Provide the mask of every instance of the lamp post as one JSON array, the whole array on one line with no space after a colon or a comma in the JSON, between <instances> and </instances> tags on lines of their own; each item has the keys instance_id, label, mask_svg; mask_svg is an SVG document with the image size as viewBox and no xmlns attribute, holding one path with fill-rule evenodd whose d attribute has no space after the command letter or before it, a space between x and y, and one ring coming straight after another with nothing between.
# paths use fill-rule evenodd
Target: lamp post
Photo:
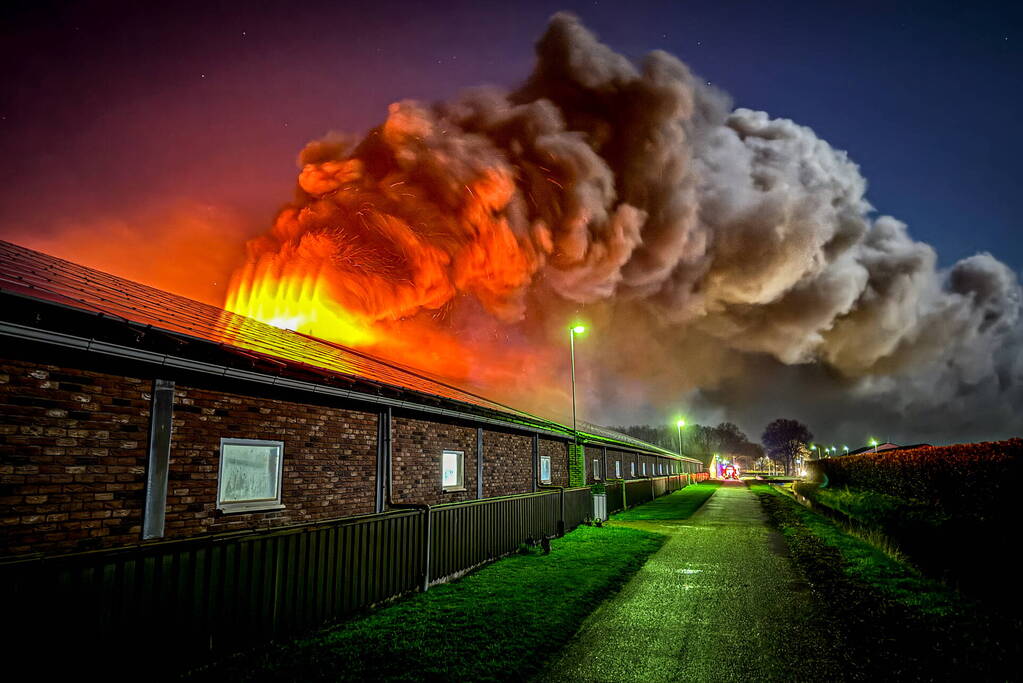
<instances>
[{"instance_id":1,"label":"lamp post","mask_svg":"<svg viewBox=\"0 0 1023 683\"><path fill-rule=\"evenodd\" d=\"M679 453L680 457L683 457L683 453L682 440L681 430L685 425L685 419L679 419L676 424L678 430L679 448Z\"/></svg>"},{"instance_id":2,"label":"lamp post","mask_svg":"<svg viewBox=\"0 0 1023 683\"><path fill-rule=\"evenodd\" d=\"M870 441L870 443L874 448L875 455L877 453L878 441L873 438Z\"/></svg>"},{"instance_id":3,"label":"lamp post","mask_svg":"<svg viewBox=\"0 0 1023 683\"><path fill-rule=\"evenodd\" d=\"M849 447L847 445L843 445L843 449L844 449L846 455L848 455L849 451Z\"/></svg>"},{"instance_id":4,"label":"lamp post","mask_svg":"<svg viewBox=\"0 0 1023 683\"><path fill-rule=\"evenodd\" d=\"M811 444L811 448L816 451L816 459L820 459L820 453L819 446L815 444Z\"/></svg>"},{"instance_id":5,"label":"lamp post","mask_svg":"<svg viewBox=\"0 0 1023 683\"><path fill-rule=\"evenodd\" d=\"M575 370L574 347L574 338L576 334L583 334L586 330L583 325L576 325L570 328L571 377L572 383L572 399L573 421L573 434L577 445L578 443L577 420L576 399L576 383Z\"/></svg>"}]
</instances>

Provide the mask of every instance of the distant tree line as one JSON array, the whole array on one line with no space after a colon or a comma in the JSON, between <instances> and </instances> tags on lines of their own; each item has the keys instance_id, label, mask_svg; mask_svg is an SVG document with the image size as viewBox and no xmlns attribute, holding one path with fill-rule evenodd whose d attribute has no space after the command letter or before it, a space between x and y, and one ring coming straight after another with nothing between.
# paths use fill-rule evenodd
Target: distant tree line
<instances>
[{"instance_id":1,"label":"distant tree line","mask_svg":"<svg viewBox=\"0 0 1023 683\"><path fill-rule=\"evenodd\" d=\"M709 464L715 453L727 459L737 462L742 469L750 469L756 461L764 456L764 451L760 444L752 442L734 423L725 422L715 426L692 424L682 429L682 454L702 461L705 465ZM678 428L674 426L631 425L615 427L614 429L674 452L679 452Z\"/></svg>"},{"instance_id":2,"label":"distant tree line","mask_svg":"<svg viewBox=\"0 0 1023 683\"><path fill-rule=\"evenodd\" d=\"M715 453L734 462L742 469L765 469L772 463L790 474L795 472L799 461L807 459L810 454L808 447L814 436L805 425L796 420L779 418L767 425L761 437L761 443L752 442L734 423L726 422L713 426L693 424L682 429L682 455L698 459L708 466ZM677 426L633 425L613 427L619 431L674 452L679 452L679 438Z\"/></svg>"}]
</instances>

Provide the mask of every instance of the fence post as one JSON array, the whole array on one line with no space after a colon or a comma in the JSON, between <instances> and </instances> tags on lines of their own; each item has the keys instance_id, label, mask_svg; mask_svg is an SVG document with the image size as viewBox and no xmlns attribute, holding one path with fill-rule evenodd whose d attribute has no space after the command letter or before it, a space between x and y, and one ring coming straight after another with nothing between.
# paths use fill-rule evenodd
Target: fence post
<instances>
[{"instance_id":1,"label":"fence post","mask_svg":"<svg viewBox=\"0 0 1023 683\"><path fill-rule=\"evenodd\" d=\"M432 511L431 506L427 504L424 509L425 519L425 537L423 589L424 593L428 591L430 582L430 563L432 535Z\"/></svg>"}]
</instances>

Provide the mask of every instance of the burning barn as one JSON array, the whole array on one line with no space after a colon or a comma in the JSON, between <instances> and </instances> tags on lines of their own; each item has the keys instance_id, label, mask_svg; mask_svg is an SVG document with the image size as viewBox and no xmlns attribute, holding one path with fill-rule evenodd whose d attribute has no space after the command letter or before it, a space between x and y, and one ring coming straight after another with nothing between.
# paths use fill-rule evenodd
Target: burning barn
<instances>
[{"instance_id":1,"label":"burning barn","mask_svg":"<svg viewBox=\"0 0 1023 683\"><path fill-rule=\"evenodd\" d=\"M421 371L0 241L0 365L0 559L10 601L51 592L63 624L90 619L89 606L103 600L107 628L147 617L135 603L142 593L154 601L168 581L187 604L231 602L232 623L212 623L181 605L167 606L191 635L175 635L192 654L234 648L239 632L265 639L449 577L514 549L519 543L568 529L592 515L589 484L604 483L611 511L677 488L703 469L700 463L624 435L585 423L577 436L569 427L498 403ZM274 598L274 614L266 617L260 591L294 591ZM65 592L43 589L42 581L79 587ZM241 586L230 597L222 593L225 577ZM312 585L334 597L302 596ZM82 593L80 581L96 584Z\"/></svg>"}]
</instances>

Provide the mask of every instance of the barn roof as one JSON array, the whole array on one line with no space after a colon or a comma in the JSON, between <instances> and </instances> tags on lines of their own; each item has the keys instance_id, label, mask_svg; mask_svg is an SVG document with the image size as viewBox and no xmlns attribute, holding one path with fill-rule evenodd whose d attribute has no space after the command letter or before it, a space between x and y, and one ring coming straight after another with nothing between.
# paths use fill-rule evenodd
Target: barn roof
<instances>
[{"instance_id":1,"label":"barn roof","mask_svg":"<svg viewBox=\"0 0 1023 683\"><path fill-rule=\"evenodd\" d=\"M241 360L258 373L279 375L295 369L321 383L349 382L353 393L371 395L388 390L399 390L408 403L429 405L440 399L475 413L498 414L506 421L565 434L572 431L563 424L507 406L435 375L335 343L280 328L203 303L0 240L0 293L32 301L40 301L91 314L103 322L89 325L91 333L102 324L117 325L130 334L119 334L119 340L133 339L140 344L147 334L168 335L177 343L172 347L182 356L209 358L209 350L196 347L211 345ZM581 423L580 432L590 440L622 444L671 457L679 457L663 449L630 436L589 423ZM3 318L21 328L9 313L17 307L4 305ZM8 324L7 336L15 334Z\"/></svg>"}]
</instances>

